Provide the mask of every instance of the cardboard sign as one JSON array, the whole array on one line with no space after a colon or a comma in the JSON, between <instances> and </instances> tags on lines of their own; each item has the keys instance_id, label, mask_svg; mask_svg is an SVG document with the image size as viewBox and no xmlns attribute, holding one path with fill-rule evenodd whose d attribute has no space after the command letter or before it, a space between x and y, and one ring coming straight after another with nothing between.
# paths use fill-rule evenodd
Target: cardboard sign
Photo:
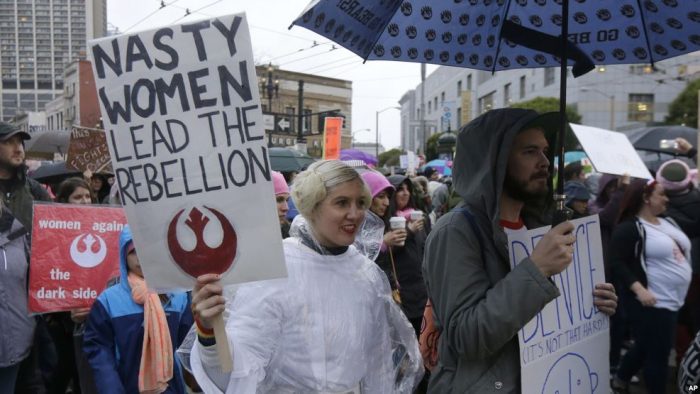
<instances>
[{"instance_id":1,"label":"cardboard sign","mask_svg":"<svg viewBox=\"0 0 700 394\"><path fill-rule=\"evenodd\" d=\"M586 126L575 124L570 124L573 131L596 170L598 172L616 175L623 175L627 174L632 177L646 179L651 179L652 176L647 168L625 134L606 130L594 127Z\"/></svg>"},{"instance_id":2,"label":"cardboard sign","mask_svg":"<svg viewBox=\"0 0 700 394\"><path fill-rule=\"evenodd\" d=\"M326 117L324 125L324 135L323 158L329 160L337 160L340 158L341 138L341 133L343 118L341 117Z\"/></svg>"},{"instance_id":3,"label":"cardboard sign","mask_svg":"<svg viewBox=\"0 0 700 394\"><path fill-rule=\"evenodd\" d=\"M609 393L609 318L593 305L593 290L595 285L605 281L598 215L572 220L575 227L576 240L573 261L565 271L551 278L560 290L561 295L550 303L518 332L521 358L521 381L523 392L562 393ZM533 230L513 233L508 236L510 262L513 267L531 254L538 242L550 228L549 226Z\"/></svg>"},{"instance_id":4,"label":"cardboard sign","mask_svg":"<svg viewBox=\"0 0 700 394\"><path fill-rule=\"evenodd\" d=\"M105 288L108 281L120 275L119 262L119 235L127 221L123 209L118 207L70 204L35 204L34 208L31 257L29 279L29 311L38 313L62 311L91 306L95 299Z\"/></svg>"},{"instance_id":5,"label":"cardboard sign","mask_svg":"<svg viewBox=\"0 0 700 394\"><path fill-rule=\"evenodd\" d=\"M266 141L249 31L245 15L238 14L91 41L90 47L99 98L115 175L146 279L150 286L158 291L191 289L196 277L206 273L222 274L222 285L282 277L286 275Z\"/></svg>"},{"instance_id":6,"label":"cardboard sign","mask_svg":"<svg viewBox=\"0 0 700 394\"><path fill-rule=\"evenodd\" d=\"M67 155L66 166L83 172L88 170L94 173L101 172L113 172L109 150L104 130L73 126L71 133L70 142Z\"/></svg>"}]
</instances>

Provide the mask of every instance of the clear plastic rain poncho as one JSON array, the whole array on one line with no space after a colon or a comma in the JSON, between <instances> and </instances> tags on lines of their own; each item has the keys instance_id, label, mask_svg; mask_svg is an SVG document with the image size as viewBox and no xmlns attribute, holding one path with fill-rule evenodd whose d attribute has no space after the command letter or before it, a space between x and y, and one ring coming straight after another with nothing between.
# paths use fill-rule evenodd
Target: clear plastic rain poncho
<instances>
[{"instance_id":1,"label":"clear plastic rain poncho","mask_svg":"<svg viewBox=\"0 0 700 394\"><path fill-rule=\"evenodd\" d=\"M422 377L423 368L414 330L392 298L389 283L384 273L358 249L374 257L380 248L384 225L380 218L369 214L358 236L360 249L351 245L346 253L338 255L325 254L308 224L300 214L294 221L290 233L292 237L284 240L284 253L289 277L285 279L257 282L241 285L234 294L227 294L226 327L233 356L233 373L221 374L215 351L203 348L197 341L193 330L178 351L184 364L194 375L205 393L411 393Z\"/></svg>"}]
</instances>

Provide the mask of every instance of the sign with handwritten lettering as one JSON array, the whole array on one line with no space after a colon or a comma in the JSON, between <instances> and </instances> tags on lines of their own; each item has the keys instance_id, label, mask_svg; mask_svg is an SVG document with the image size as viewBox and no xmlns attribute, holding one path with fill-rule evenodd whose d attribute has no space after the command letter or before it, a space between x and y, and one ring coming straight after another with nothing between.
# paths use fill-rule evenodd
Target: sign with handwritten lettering
<instances>
[{"instance_id":1,"label":"sign with handwritten lettering","mask_svg":"<svg viewBox=\"0 0 700 394\"><path fill-rule=\"evenodd\" d=\"M593 305L593 290L595 285L605 281L599 221L598 215L573 220L576 238L573 261L565 271L551 278L559 289L561 295L551 302L518 332L519 337L522 391L534 393L609 393L609 318ZM534 248L550 227L548 226L529 231L516 232L508 235L509 256L512 268L531 254Z\"/></svg>"},{"instance_id":2,"label":"sign with handwritten lettering","mask_svg":"<svg viewBox=\"0 0 700 394\"><path fill-rule=\"evenodd\" d=\"M89 45L106 136L122 203L134 236L134 240L148 285L158 291L192 289L196 277L208 273L220 274L223 285L277 278L286 276L281 237L273 187L250 35L245 14L236 14L164 27L144 32L107 37L92 41Z\"/></svg>"},{"instance_id":3,"label":"sign with handwritten lettering","mask_svg":"<svg viewBox=\"0 0 700 394\"><path fill-rule=\"evenodd\" d=\"M104 130L87 128L78 126L73 126L66 161L66 167L78 170L82 172L89 171L95 173L101 172L114 173L110 161L109 152Z\"/></svg>"},{"instance_id":4,"label":"sign with handwritten lettering","mask_svg":"<svg viewBox=\"0 0 700 394\"><path fill-rule=\"evenodd\" d=\"M625 134L589 126L575 124L569 124L597 172L618 175L623 175L627 174L632 177L651 180L652 176L644 163Z\"/></svg>"}]
</instances>

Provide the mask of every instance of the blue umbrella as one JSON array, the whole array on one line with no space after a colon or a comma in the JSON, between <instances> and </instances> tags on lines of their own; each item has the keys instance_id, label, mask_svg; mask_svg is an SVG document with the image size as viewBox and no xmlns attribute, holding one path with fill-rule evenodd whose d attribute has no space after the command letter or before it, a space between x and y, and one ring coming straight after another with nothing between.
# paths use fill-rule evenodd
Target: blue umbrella
<instances>
[{"instance_id":1,"label":"blue umbrella","mask_svg":"<svg viewBox=\"0 0 700 394\"><path fill-rule=\"evenodd\" d=\"M560 104L561 122L558 151L560 160L559 166L563 167L563 146L565 126L566 86L566 65L571 66L574 77L582 75L594 68L594 64L652 63L668 58L700 50L700 0L654 0L636 1L566 0L360 0L314 0L293 23L311 30L336 42L366 60L391 60L428 63L493 71L513 69L560 66ZM563 195L563 187L560 181L556 192Z\"/></svg>"},{"instance_id":2,"label":"blue umbrella","mask_svg":"<svg viewBox=\"0 0 700 394\"><path fill-rule=\"evenodd\" d=\"M452 172L451 168L452 164L452 161L444 160L440 159L436 159L428 162L422 167L423 172L426 167L431 167L436 169L440 173L445 176L451 176Z\"/></svg>"}]
</instances>

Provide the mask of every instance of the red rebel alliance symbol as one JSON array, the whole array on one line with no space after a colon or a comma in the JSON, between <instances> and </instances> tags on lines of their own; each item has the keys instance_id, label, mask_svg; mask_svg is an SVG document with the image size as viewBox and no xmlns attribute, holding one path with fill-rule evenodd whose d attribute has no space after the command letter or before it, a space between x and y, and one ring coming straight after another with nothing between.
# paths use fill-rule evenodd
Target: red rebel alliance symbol
<instances>
[{"instance_id":1,"label":"red rebel alliance symbol","mask_svg":"<svg viewBox=\"0 0 700 394\"><path fill-rule=\"evenodd\" d=\"M219 223L222 233L220 245L211 248L204 239L205 228L210 224L210 217L206 216L196 207L191 210L188 217L184 222L194 235L196 240L194 248L190 250L183 249L177 236L178 220L185 210L180 210L170 222L167 237L168 245L171 256L178 266L186 273L195 278L201 275L209 273L222 274L230 268L235 258L237 247L237 235L229 221L221 212L205 206L203 208L214 216Z\"/></svg>"}]
</instances>

